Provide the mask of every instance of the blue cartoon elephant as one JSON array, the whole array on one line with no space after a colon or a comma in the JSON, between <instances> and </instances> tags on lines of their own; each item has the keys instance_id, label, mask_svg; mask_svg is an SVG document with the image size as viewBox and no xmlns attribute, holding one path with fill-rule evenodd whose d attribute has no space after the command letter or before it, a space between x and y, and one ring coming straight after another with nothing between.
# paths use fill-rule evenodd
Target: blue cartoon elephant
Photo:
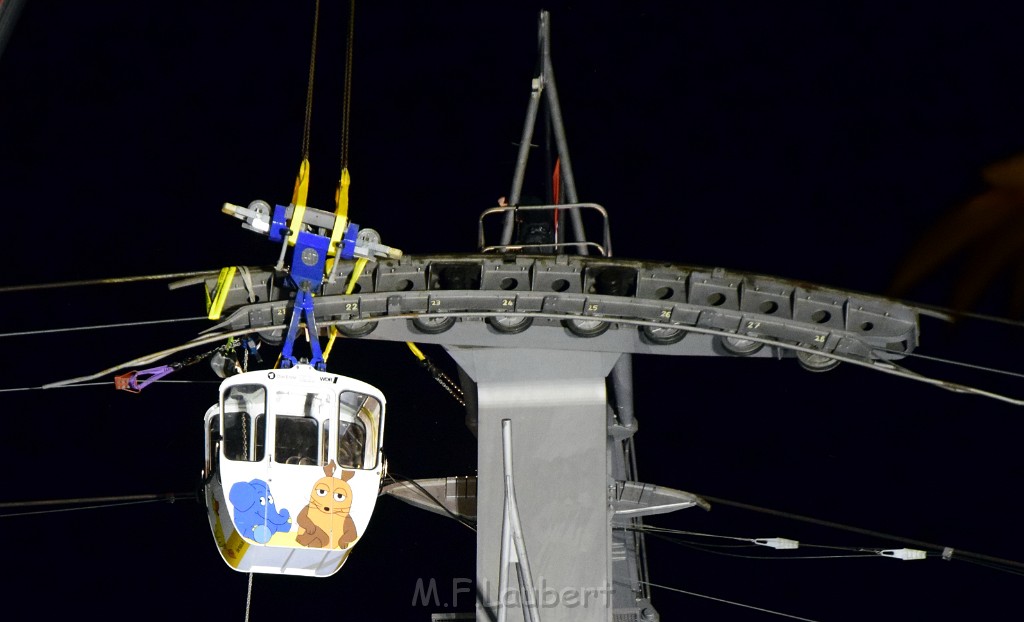
<instances>
[{"instance_id":1,"label":"blue cartoon elephant","mask_svg":"<svg viewBox=\"0 0 1024 622\"><path fill-rule=\"evenodd\" d=\"M249 482L237 482L230 488L229 499L234 507L234 525L241 535L261 544L268 542L275 532L288 532L291 528L289 511L285 509L277 510L273 497L266 482L260 479L254 479Z\"/></svg>"}]
</instances>

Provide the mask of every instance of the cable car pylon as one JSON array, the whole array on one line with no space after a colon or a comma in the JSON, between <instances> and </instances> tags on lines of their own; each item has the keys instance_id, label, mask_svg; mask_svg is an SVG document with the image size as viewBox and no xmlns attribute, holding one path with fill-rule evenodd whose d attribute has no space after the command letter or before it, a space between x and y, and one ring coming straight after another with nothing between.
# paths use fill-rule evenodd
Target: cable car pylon
<instances>
[{"instance_id":1,"label":"cable car pylon","mask_svg":"<svg viewBox=\"0 0 1024 622\"><path fill-rule=\"evenodd\" d=\"M477 536L476 575L476 619L492 619L503 606L509 619L527 619L529 607L507 605L500 575L506 502L501 424L507 419L516 431L516 497L523 541L529 543L531 569L548 618L603 622L616 615L652 620L658 615L651 603L641 520L650 515L709 505L696 495L638 481L633 438L639 428L632 403L632 354L798 358L804 366L821 371L847 360L892 373L894 362L917 347L917 309L890 300L720 269L612 259L607 212L596 204L578 203L563 131L555 130L559 154L557 182L572 203L541 206L506 205L484 211L506 217L499 245L487 246L481 216L479 254L415 257L382 245L376 235L344 234L341 250L328 278L314 268L304 277L317 301L311 310L318 327L335 325L349 337L440 344L459 365L468 425L477 437L477 478L440 478L391 484L383 491L430 510L442 504L450 516L475 516ZM208 332L227 335L239 330L281 334L287 313L310 313L275 285L277 270L252 270L252 288L267 293L258 304L248 302L248 286L236 278L222 284L206 279L207 294L224 293L226 316ZM284 251L297 227L305 227L303 241L327 228L337 237L337 215L295 205L273 208L258 200L247 207L224 206L250 230L275 233ZM543 89L549 108L557 109L548 45L548 15L540 15L541 82L535 82L523 142L529 144ZM556 224L561 213L579 214L589 208L604 218L601 245L589 242L581 228L573 241L563 241ZM302 285L304 252L314 264L333 247L317 239L292 252L290 282ZM521 156L513 181L513 200L521 188L527 159ZM521 216L518 237L509 240L507 222ZM364 272L359 259L378 259ZM548 122L558 128L561 115L553 114ZM552 220L532 218L547 210Z\"/></svg>"}]
</instances>

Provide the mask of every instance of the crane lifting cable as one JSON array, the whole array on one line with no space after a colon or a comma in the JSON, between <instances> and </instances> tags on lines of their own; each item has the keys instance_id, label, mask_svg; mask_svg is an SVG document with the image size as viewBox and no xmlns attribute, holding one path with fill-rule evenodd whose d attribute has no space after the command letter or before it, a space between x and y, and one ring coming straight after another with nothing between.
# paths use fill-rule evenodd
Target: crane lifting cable
<instances>
[{"instance_id":1,"label":"crane lifting cable","mask_svg":"<svg viewBox=\"0 0 1024 622\"><path fill-rule=\"evenodd\" d=\"M298 206L306 206L308 197L309 175L309 147L311 131L312 107L312 101L315 69L320 2L316 0L314 11L314 22L311 40L311 46L303 131L301 160L293 191L292 204Z\"/></svg>"},{"instance_id":2,"label":"crane lifting cable","mask_svg":"<svg viewBox=\"0 0 1024 622\"><path fill-rule=\"evenodd\" d=\"M347 218L348 210L348 190L351 182L348 167L349 133L351 110L351 89L353 64L355 0L350 0L349 27L347 39L346 58L343 99L341 143L341 154L340 158L341 170L335 198L336 204L336 214Z\"/></svg>"},{"instance_id":3,"label":"crane lifting cable","mask_svg":"<svg viewBox=\"0 0 1024 622\"><path fill-rule=\"evenodd\" d=\"M326 367L326 359L337 335L335 328L330 331L331 340L326 351L321 350L313 309L313 299L324 282L333 283L339 278L340 259L356 259L353 269L345 277L347 294L352 291L365 265L379 257L398 258L403 255L400 250L380 244L380 236L373 229L362 229L348 219L348 192L350 177L347 169L354 11L354 2L350 2L349 37L346 70L345 103L343 109L342 158L341 174L336 192L336 208L333 214L307 206L310 166L309 162L313 92L319 23L319 0L315 7L302 146L302 158L290 205L272 207L264 201L255 201L247 207L225 204L222 211L244 221L244 227L267 236L282 246L276 270L284 272L288 247L293 247L291 265L287 271L286 283L297 291L282 351L282 365L287 368L299 362L292 352L296 336L301 325L309 333L312 352L311 366L322 372ZM221 274L211 306L211 317L220 310L220 295L235 280L231 274Z\"/></svg>"}]
</instances>

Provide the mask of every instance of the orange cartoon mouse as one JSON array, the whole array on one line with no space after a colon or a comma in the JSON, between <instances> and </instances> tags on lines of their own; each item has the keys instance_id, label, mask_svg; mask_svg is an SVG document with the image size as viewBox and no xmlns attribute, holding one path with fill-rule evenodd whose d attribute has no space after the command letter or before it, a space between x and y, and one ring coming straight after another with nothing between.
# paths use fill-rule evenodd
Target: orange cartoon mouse
<instances>
[{"instance_id":1,"label":"orange cartoon mouse","mask_svg":"<svg viewBox=\"0 0 1024 622\"><path fill-rule=\"evenodd\" d=\"M357 539L356 527L350 515L352 500L352 490L347 482L355 472L342 470L340 479L332 476L337 467L333 459L324 469L325 476L319 479L314 485L311 491L309 504L300 511L297 518L298 530L296 540L299 545L315 548L345 548Z\"/></svg>"}]
</instances>

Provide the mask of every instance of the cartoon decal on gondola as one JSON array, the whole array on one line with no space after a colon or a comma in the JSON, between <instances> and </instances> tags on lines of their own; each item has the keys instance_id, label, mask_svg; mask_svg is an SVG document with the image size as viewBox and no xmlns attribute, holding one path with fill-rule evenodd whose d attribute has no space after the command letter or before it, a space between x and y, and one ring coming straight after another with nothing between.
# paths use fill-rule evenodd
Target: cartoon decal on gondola
<instances>
[{"instance_id":1,"label":"cartoon decal on gondola","mask_svg":"<svg viewBox=\"0 0 1024 622\"><path fill-rule=\"evenodd\" d=\"M234 508L234 519L235 527L242 536L261 544L267 543L276 532L289 532L291 528L290 512L286 509L278 510L267 483L261 479L253 479L248 482L238 482L232 485L228 497Z\"/></svg>"},{"instance_id":2,"label":"cartoon decal on gondola","mask_svg":"<svg viewBox=\"0 0 1024 622\"><path fill-rule=\"evenodd\" d=\"M352 500L352 489L348 482L354 475L353 471L342 470L340 479L333 476L337 466L332 459L329 464L323 467L325 475L315 483L310 493L309 504L300 511L297 520L299 528L296 538L297 543L310 548L346 548L358 538L355 524L350 515Z\"/></svg>"},{"instance_id":3,"label":"cartoon decal on gondola","mask_svg":"<svg viewBox=\"0 0 1024 622\"><path fill-rule=\"evenodd\" d=\"M386 402L381 391L362 381L299 365L291 368L249 372L233 375L222 382L219 402L208 409L204 419L206 433L203 477L209 520L219 552L228 566L241 572L327 577L337 572L366 531L377 500L385 466L382 444Z\"/></svg>"}]
</instances>

